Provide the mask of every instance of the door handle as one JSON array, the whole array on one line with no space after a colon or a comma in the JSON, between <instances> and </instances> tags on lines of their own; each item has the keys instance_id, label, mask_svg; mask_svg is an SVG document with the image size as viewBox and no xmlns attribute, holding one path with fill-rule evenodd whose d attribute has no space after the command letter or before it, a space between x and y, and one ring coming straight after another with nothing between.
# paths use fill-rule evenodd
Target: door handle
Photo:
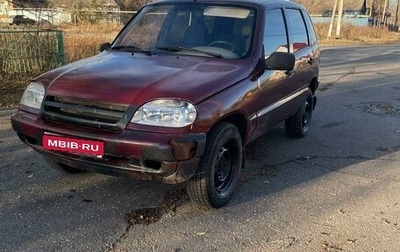
<instances>
[{"instance_id":1,"label":"door handle","mask_svg":"<svg viewBox=\"0 0 400 252\"><path fill-rule=\"evenodd\" d=\"M284 73L288 76L290 76L296 71L294 69L290 70L289 70Z\"/></svg>"}]
</instances>

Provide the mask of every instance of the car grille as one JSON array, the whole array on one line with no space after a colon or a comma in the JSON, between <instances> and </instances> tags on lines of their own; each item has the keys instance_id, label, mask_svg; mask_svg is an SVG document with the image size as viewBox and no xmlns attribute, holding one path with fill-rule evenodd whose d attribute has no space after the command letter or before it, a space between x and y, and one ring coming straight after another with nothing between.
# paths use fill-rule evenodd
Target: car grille
<instances>
[{"instance_id":1,"label":"car grille","mask_svg":"<svg viewBox=\"0 0 400 252\"><path fill-rule=\"evenodd\" d=\"M83 126L101 129L121 130L126 126L133 114L133 111L127 106L94 102L76 99L51 96L46 96L44 104L43 115L48 120L81 125Z\"/></svg>"}]
</instances>

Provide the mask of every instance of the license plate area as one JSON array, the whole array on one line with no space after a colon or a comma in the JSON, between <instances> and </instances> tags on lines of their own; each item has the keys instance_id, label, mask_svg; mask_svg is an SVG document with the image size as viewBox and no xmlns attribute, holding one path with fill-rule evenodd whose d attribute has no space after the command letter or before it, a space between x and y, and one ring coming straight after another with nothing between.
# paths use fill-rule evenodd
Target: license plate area
<instances>
[{"instance_id":1,"label":"license plate area","mask_svg":"<svg viewBox=\"0 0 400 252\"><path fill-rule=\"evenodd\" d=\"M67 137L63 136L48 134L43 134L43 149L48 150L67 152L69 153L78 154L90 155L100 157L104 155L104 142L100 141L96 141L84 139Z\"/></svg>"}]
</instances>

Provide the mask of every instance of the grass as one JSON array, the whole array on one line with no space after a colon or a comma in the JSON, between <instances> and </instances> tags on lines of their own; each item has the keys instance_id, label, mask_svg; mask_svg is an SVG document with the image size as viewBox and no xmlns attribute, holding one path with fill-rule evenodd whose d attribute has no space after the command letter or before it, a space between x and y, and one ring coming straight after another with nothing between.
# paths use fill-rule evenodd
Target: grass
<instances>
[{"instance_id":1,"label":"grass","mask_svg":"<svg viewBox=\"0 0 400 252\"><path fill-rule=\"evenodd\" d=\"M65 26L58 28L64 31L64 43L67 62L72 62L95 55L99 52L100 45L107 42L112 42L122 27L123 26L118 25L106 24L99 24L95 25L91 24L84 24L79 26Z\"/></svg>"},{"instance_id":2,"label":"grass","mask_svg":"<svg viewBox=\"0 0 400 252\"><path fill-rule=\"evenodd\" d=\"M105 24L96 25L86 24L88 25L74 26L66 26L58 28L65 32L64 42L68 62L72 62L84 58L89 57L98 53L100 45L106 42L111 42L115 38L122 26ZM366 26L368 27L357 27L350 25L343 25L341 31L341 35L339 39L334 36L327 38L329 24L325 23L321 23L319 24L315 24L315 29L321 45L364 45L369 44L374 45L400 43L400 33L389 32L385 27L377 28ZM335 29L332 34L335 35Z\"/></svg>"},{"instance_id":3,"label":"grass","mask_svg":"<svg viewBox=\"0 0 400 252\"><path fill-rule=\"evenodd\" d=\"M101 44L107 42L112 42L122 27L121 25L101 24L94 25L90 24L85 24L78 26L66 25L55 28L64 31L64 43L67 62L73 62L83 58L89 57L98 53ZM315 28L321 45L376 45L400 43L400 33L389 32L385 27L378 28L370 27L357 27L349 25L342 26L340 38L331 37L327 39L329 24L316 24ZM15 76L12 78L5 78L5 76L0 76L0 83L2 83L0 87L0 107L12 107L17 105L19 101L25 86L29 83L29 79L35 76L25 76L22 80L23 85L16 86Z\"/></svg>"},{"instance_id":4,"label":"grass","mask_svg":"<svg viewBox=\"0 0 400 252\"><path fill-rule=\"evenodd\" d=\"M400 33L391 32L385 27L380 27L380 28L368 26L363 27L359 27L350 25L343 25L341 29L340 37L336 39L335 35L336 31L331 32L333 36L329 38L327 37L329 28L329 24L325 23L321 24L315 24L315 29L321 45L379 45L400 43Z\"/></svg>"}]
</instances>

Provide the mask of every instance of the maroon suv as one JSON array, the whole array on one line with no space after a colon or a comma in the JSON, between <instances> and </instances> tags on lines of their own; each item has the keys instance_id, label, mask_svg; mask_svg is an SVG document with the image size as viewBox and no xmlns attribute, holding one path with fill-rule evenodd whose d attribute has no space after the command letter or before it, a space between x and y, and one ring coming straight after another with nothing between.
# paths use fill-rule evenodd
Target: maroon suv
<instances>
[{"instance_id":1,"label":"maroon suv","mask_svg":"<svg viewBox=\"0 0 400 252\"><path fill-rule=\"evenodd\" d=\"M63 171L74 173L84 170L133 177L139 179L153 179L168 183L187 182L187 191L192 200L204 206L217 208L226 204L235 189L240 171L243 166L243 145L247 144L285 119L287 135L299 138L307 135L316 101L315 92L318 86L319 60L320 53L316 38L309 16L303 7L290 1L271 0L219 1L167 0L147 5L124 27L112 44L104 44L100 54L62 67L43 74L34 79L26 89L17 112L11 119L13 128L18 134L22 141L41 153L51 166Z\"/></svg>"}]
</instances>

